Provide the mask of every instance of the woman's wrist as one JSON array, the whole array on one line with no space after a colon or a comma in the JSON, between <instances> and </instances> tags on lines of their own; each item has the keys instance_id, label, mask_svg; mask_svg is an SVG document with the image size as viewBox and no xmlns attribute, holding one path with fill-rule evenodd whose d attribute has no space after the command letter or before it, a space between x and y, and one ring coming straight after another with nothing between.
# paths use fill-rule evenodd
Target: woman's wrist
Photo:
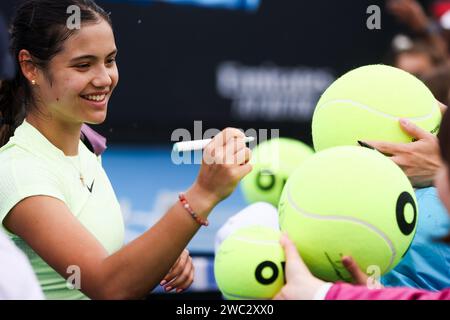
<instances>
[{"instance_id":1,"label":"woman's wrist","mask_svg":"<svg viewBox=\"0 0 450 320\"><path fill-rule=\"evenodd\" d=\"M313 300L326 300L326 297L329 291L334 284L330 282L323 282L317 289L313 297Z\"/></svg>"},{"instance_id":2,"label":"woman's wrist","mask_svg":"<svg viewBox=\"0 0 450 320\"><path fill-rule=\"evenodd\" d=\"M313 276L311 276L311 278L306 281L305 280L304 288L304 292L305 296L304 299L310 300L317 299L317 296L320 290L326 283L326 282L317 278Z\"/></svg>"},{"instance_id":3,"label":"woman's wrist","mask_svg":"<svg viewBox=\"0 0 450 320\"><path fill-rule=\"evenodd\" d=\"M220 202L220 199L211 192L205 189L198 185L198 183L194 183L185 194L186 197L190 205L196 213L202 217L206 218L214 207Z\"/></svg>"}]
</instances>

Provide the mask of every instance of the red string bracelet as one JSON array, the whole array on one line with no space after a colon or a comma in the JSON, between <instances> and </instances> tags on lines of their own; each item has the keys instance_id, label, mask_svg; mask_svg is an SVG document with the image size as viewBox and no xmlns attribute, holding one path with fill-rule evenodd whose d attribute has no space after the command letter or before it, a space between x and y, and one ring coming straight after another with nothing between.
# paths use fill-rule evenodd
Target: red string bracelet
<instances>
[{"instance_id":1,"label":"red string bracelet","mask_svg":"<svg viewBox=\"0 0 450 320\"><path fill-rule=\"evenodd\" d=\"M179 199L181 203L186 210L197 223L206 227L207 226L209 225L209 221L205 219L203 219L195 213L189 204L184 194L182 193L179 194Z\"/></svg>"}]
</instances>

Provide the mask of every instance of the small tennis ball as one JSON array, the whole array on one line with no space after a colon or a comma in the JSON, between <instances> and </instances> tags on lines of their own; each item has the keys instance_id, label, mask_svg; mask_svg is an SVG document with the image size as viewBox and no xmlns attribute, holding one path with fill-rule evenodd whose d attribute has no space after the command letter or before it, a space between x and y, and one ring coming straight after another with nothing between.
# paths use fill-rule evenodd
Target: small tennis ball
<instances>
[{"instance_id":1,"label":"small tennis ball","mask_svg":"<svg viewBox=\"0 0 450 320\"><path fill-rule=\"evenodd\" d=\"M281 235L279 231L272 228L260 226L253 226L238 230L227 238L221 245L215 256L214 267L215 279L220 290L226 299L240 300L243 299L270 299L280 291L284 284L284 262L285 264L284 252L279 242Z\"/></svg>"},{"instance_id":2,"label":"small tennis ball","mask_svg":"<svg viewBox=\"0 0 450 320\"><path fill-rule=\"evenodd\" d=\"M375 140L395 142L411 142L413 138L407 135L401 128L398 119L403 118L408 119L425 130L434 134L438 132L441 119L441 112L437 101L431 92L422 82L412 75L400 69L383 65L368 65L353 70L345 74L335 81L323 94L319 100L313 115L312 124L312 135L315 152L331 147L342 145L357 145L357 140Z\"/></svg>"},{"instance_id":3,"label":"small tennis ball","mask_svg":"<svg viewBox=\"0 0 450 320\"><path fill-rule=\"evenodd\" d=\"M300 141L288 138L277 138L262 142L252 150L252 156L251 163L253 167L252 171L242 180L241 187L244 197L248 203L253 203L261 201L270 203L275 206L278 206L279 199L283 188L289 176L297 167L301 162L313 153L312 148Z\"/></svg>"},{"instance_id":4,"label":"small tennis ball","mask_svg":"<svg viewBox=\"0 0 450 320\"><path fill-rule=\"evenodd\" d=\"M280 225L281 230L287 232L313 274L327 281L352 280L341 261L342 256L351 255L364 272L368 271L381 275L394 268L408 250L415 233L418 214L416 199L413 189L407 177L397 165L379 152L361 147L341 146L328 149L317 153L304 161L288 180L282 194L279 207Z\"/></svg>"}]
</instances>

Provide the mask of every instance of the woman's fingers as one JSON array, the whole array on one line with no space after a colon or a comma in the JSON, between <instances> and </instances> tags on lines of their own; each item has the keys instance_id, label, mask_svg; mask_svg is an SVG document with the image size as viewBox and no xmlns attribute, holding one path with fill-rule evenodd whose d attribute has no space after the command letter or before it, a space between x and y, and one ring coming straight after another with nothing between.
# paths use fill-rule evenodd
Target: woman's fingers
<instances>
[{"instance_id":1,"label":"woman's fingers","mask_svg":"<svg viewBox=\"0 0 450 320\"><path fill-rule=\"evenodd\" d=\"M367 283L368 276L361 270L353 258L349 256L346 256L342 258L342 262L344 266L345 267L352 277L353 281L357 284L362 285L366 285Z\"/></svg>"},{"instance_id":2,"label":"woman's fingers","mask_svg":"<svg viewBox=\"0 0 450 320\"><path fill-rule=\"evenodd\" d=\"M183 270L187 260L188 260L189 256L189 251L185 248L182 253L175 263L169 271L167 275L165 276L161 282L161 285L167 286L170 282L174 280Z\"/></svg>"},{"instance_id":3,"label":"woman's fingers","mask_svg":"<svg viewBox=\"0 0 450 320\"><path fill-rule=\"evenodd\" d=\"M177 292L180 292L186 289L193 283L194 277L194 268L191 257L189 257L185 266L183 270L172 282L168 283L167 288L166 286L166 291L169 291L175 288Z\"/></svg>"}]
</instances>

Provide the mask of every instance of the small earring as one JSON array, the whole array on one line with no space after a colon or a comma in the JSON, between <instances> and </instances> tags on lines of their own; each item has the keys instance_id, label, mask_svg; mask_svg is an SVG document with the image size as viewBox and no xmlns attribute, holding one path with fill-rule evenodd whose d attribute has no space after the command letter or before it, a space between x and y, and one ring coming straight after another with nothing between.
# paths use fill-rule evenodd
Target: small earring
<instances>
[{"instance_id":1,"label":"small earring","mask_svg":"<svg viewBox=\"0 0 450 320\"><path fill-rule=\"evenodd\" d=\"M32 85L36 85L36 81L34 79L31 81Z\"/></svg>"}]
</instances>

